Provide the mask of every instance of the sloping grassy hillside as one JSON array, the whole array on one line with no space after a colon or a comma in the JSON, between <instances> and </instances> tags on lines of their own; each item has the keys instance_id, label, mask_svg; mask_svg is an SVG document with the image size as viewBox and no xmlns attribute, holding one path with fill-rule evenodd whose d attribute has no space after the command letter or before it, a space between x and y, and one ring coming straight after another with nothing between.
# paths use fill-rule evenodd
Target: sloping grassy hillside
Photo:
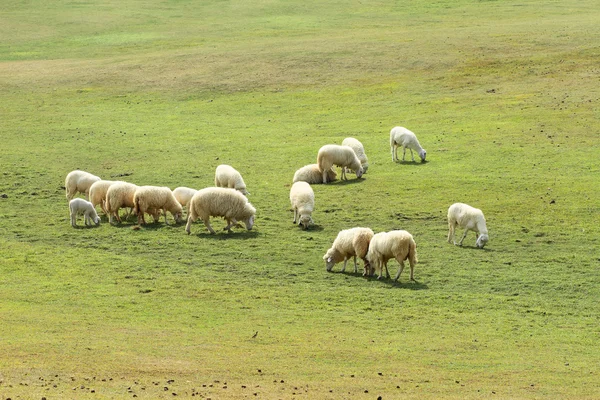
<instances>
[{"instance_id":1,"label":"sloping grassy hillside","mask_svg":"<svg viewBox=\"0 0 600 400\"><path fill-rule=\"evenodd\" d=\"M599 182L599 10L595 2L488 1L414 2L167 1L43 2L34 0L0 5L0 249L0 398L173 398L174 394L207 398L420 398L599 398ZM211 187L216 165L228 163L243 173L257 211L255 230L211 235L197 222L188 237L182 225L152 224L135 231L133 218L120 225L72 229L63 186L67 172L77 169L142 185ZM413 284L405 271L398 282L363 278L359 272L326 273L322 257L340 229L367 225L377 232L405 228L416 238L419 259ZM293 225L288 192L295 169L315 161L319 147L354 136L364 144L371 166L362 179L313 186L316 195L315 226L306 232ZM475 235L469 234L462 249L447 243L446 208L459 200L484 210L491 238L484 250L474 249ZM388 131L398 124L414 131L427 151L428 163L392 163ZM215 218L215 230L226 225Z\"/></svg>"}]
</instances>

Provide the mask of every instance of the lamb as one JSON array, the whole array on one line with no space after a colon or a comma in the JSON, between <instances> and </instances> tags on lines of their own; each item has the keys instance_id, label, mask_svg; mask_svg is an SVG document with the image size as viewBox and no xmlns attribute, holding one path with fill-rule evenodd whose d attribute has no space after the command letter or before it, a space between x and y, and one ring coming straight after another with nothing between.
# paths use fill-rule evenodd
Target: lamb
<instances>
[{"instance_id":1,"label":"lamb","mask_svg":"<svg viewBox=\"0 0 600 400\"><path fill-rule=\"evenodd\" d=\"M387 265L388 260L392 258L396 259L400 265L398 272L394 280L397 281L404 268L404 260L408 259L410 266L410 280L414 282L414 268L417 262L416 244L412 236L409 232L402 230L395 230L388 232L382 232L374 235L369 245L369 249L366 258L373 268L379 270L379 274L378 279L381 279L384 267L386 272L386 276L389 280L390 277Z\"/></svg>"},{"instance_id":2,"label":"lamb","mask_svg":"<svg viewBox=\"0 0 600 400\"><path fill-rule=\"evenodd\" d=\"M168 226L167 211L171 213L176 223L181 220L182 211L182 207L168 187L146 186L141 186L136 189L133 199L134 207L134 211L138 217L138 224L146 224L144 214L145 213L153 214L157 210L163 209L163 211L165 222Z\"/></svg>"},{"instance_id":3,"label":"lamb","mask_svg":"<svg viewBox=\"0 0 600 400\"><path fill-rule=\"evenodd\" d=\"M323 183L322 172L317 164L309 164L297 170L294 175L293 183L300 181L306 182L310 184L318 184ZM327 182L334 182L337 178L337 173L331 168L327 170L326 179Z\"/></svg>"},{"instance_id":4,"label":"lamb","mask_svg":"<svg viewBox=\"0 0 600 400\"><path fill-rule=\"evenodd\" d=\"M250 194L246 189L246 185L241 175L237 170L232 167L228 165L222 164L217 167L215 173L215 186L218 187L229 188L233 188L237 190L246 196Z\"/></svg>"},{"instance_id":5,"label":"lamb","mask_svg":"<svg viewBox=\"0 0 600 400\"><path fill-rule=\"evenodd\" d=\"M199 190L192 198L188 204L188 218L186 226L186 233L191 234L191 224L199 218L203 220L205 225L211 234L216 234L209 222L211 216L216 217L224 217L229 224L223 229L231 232L231 227L236 226L239 220L244 222L247 230L251 230L253 226L256 210L248 201L246 197L238 191L226 188L214 187L210 187Z\"/></svg>"},{"instance_id":6,"label":"lamb","mask_svg":"<svg viewBox=\"0 0 600 400\"><path fill-rule=\"evenodd\" d=\"M177 188L173 190L173 194L178 202L184 207L187 206L187 205L193 196L197 191L197 190L191 188L185 187L177 187Z\"/></svg>"},{"instance_id":7,"label":"lamb","mask_svg":"<svg viewBox=\"0 0 600 400\"><path fill-rule=\"evenodd\" d=\"M396 126L390 132L390 143L392 155L392 159L394 162L398 161L397 152L398 145L403 147L403 156L402 161L404 161L407 147L410 150L413 163L415 161L414 157L413 150L417 151L422 162L425 162L426 158L426 151L421 146L414 133L404 127Z\"/></svg>"},{"instance_id":8,"label":"lamb","mask_svg":"<svg viewBox=\"0 0 600 400\"><path fill-rule=\"evenodd\" d=\"M90 173L80 170L74 170L67 175L65 181L66 196L69 201L79 192L84 194L86 199L90 198L89 197L89 190L91 185L95 182L101 180L101 178Z\"/></svg>"},{"instance_id":9,"label":"lamb","mask_svg":"<svg viewBox=\"0 0 600 400\"><path fill-rule=\"evenodd\" d=\"M485 218L481 210L463 203L455 203L450 206L448 210L448 224L449 228L448 239L448 243L458 244L454 240L454 235L456 226L466 229L458 245L461 246L469 230L473 231L477 234L476 246L479 248L483 248L489 239Z\"/></svg>"},{"instance_id":10,"label":"lamb","mask_svg":"<svg viewBox=\"0 0 600 400\"><path fill-rule=\"evenodd\" d=\"M109 187L116 181L104 180L100 180L95 182L90 186L89 191L89 200L95 208L99 203L104 214L108 216L108 213L105 207L106 194Z\"/></svg>"},{"instance_id":11,"label":"lamb","mask_svg":"<svg viewBox=\"0 0 600 400\"><path fill-rule=\"evenodd\" d=\"M313 224L312 213L314 209L314 192L309 184L303 181L298 181L293 184L290 190L290 200L294 213L294 218L293 223L296 224L301 225L304 230L308 229L309 225Z\"/></svg>"},{"instance_id":12,"label":"lamb","mask_svg":"<svg viewBox=\"0 0 600 400\"><path fill-rule=\"evenodd\" d=\"M369 228L356 227L354 228L343 230L339 232L330 249L329 248L323 257L326 263L326 268L329 273L335 264L343 260L344 262L341 272L345 271L346 265L349 258L353 256L354 262L354 274L358 271L356 260L357 256L363 260L364 264L363 276L370 275L370 267L369 263L366 259L370 241L374 235L373 231Z\"/></svg>"},{"instance_id":13,"label":"lamb","mask_svg":"<svg viewBox=\"0 0 600 400\"><path fill-rule=\"evenodd\" d=\"M91 202L85 200L80 198L77 198L70 200L69 204L70 216L70 220L72 227L77 227L76 223L77 215L84 214L84 222L86 226L91 226L93 221L97 225L99 225L100 219L94 207Z\"/></svg>"},{"instance_id":14,"label":"lamb","mask_svg":"<svg viewBox=\"0 0 600 400\"><path fill-rule=\"evenodd\" d=\"M121 182L116 182L109 187L106 194L105 207L104 207L108 213L109 217L109 222L112 223L114 215L119 223L121 222L118 211L122 207L134 208L134 194L138 187L137 185L131 183L119 181Z\"/></svg>"},{"instance_id":15,"label":"lamb","mask_svg":"<svg viewBox=\"0 0 600 400\"><path fill-rule=\"evenodd\" d=\"M358 140L349 136L342 141L342 146L347 146L351 147L357 156L360 161L363 168L363 173L367 173L368 168L369 164L368 163L368 159L365 152L363 144Z\"/></svg>"},{"instance_id":16,"label":"lamb","mask_svg":"<svg viewBox=\"0 0 600 400\"><path fill-rule=\"evenodd\" d=\"M346 167L356 172L357 178L360 178L364 172L359 159L354 152L351 147L331 144L321 147L318 153L317 162L319 167L322 172L323 179L323 183L327 183L327 171L335 165L342 167L342 172L341 179L346 180Z\"/></svg>"}]
</instances>

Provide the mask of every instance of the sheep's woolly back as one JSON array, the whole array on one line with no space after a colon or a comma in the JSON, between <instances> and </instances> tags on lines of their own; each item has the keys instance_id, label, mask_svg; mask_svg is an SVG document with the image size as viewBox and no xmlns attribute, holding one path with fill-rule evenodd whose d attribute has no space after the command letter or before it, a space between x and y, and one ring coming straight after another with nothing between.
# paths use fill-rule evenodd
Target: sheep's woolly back
<instances>
[{"instance_id":1,"label":"sheep's woolly back","mask_svg":"<svg viewBox=\"0 0 600 400\"><path fill-rule=\"evenodd\" d=\"M67 175L65 179L65 184L66 196L68 200L71 200L78 192L83 194L88 195L90 186L95 182L101 180L101 178L85 171L79 170L74 170Z\"/></svg>"},{"instance_id":2,"label":"sheep's woolly back","mask_svg":"<svg viewBox=\"0 0 600 400\"><path fill-rule=\"evenodd\" d=\"M392 146L395 144L412 149L418 152L423 150L415 134L411 131L403 127L398 126L393 128L390 132L390 145Z\"/></svg>"},{"instance_id":3,"label":"sheep's woolly back","mask_svg":"<svg viewBox=\"0 0 600 400\"><path fill-rule=\"evenodd\" d=\"M239 191L244 194L248 194L246 189L246 185L240 173L234 168L228 165L222 164L217 167L215 173L215 186L218 187L229 188L233 188Z\"/></svg>"},{"instance_id":4,"label":"sheep's woolly back","mask_svg":"<svg viewBox=\"0 0 600 400\"><path fill-rule=\"evenodd\" d=\"M339 232L330 249L326 253L323 259L326 260L330 257L332 257L335 263L342 261L346 258L353 256L356 256L363 259L366 257L369 247L369 243L374 235L373 231L369 228L356 227L356 228L347 229Z\"/></svg>"},{"instance_id":5,"label":"sheep's woolly back","mask_svg":"<svg viewBox=\"0 0 600 400\"><path fill-rule=\"evenodd\" d=\"M293 209L297 209L300 215L310 215L314 209L314 192L308 183L303 181L298 181L293 184L290 190L290 201Z\"/></svg>"},{"instance_id":6,"label":"sheep's woolly back","mask_svg":"<svg viewBox=\"0 0 600 400\"><path fill-rule=\"evenodd\" d=\"M342 146L346 146L351 147L357 156L365 172L368 167L368 159L365 152L363 144L358 140L349 136L342 141Z\"/></svg>"},{"instance_id":7,"label":"sheep's woolly back","mask_svg":"<svg viewBox=\"0 0 600 400\"><path fill-rule=\"evenodd\" d=\"M455 203L448 208L448 222L458 224L458 226L465 229L476 230L483 235L488 233L486 225L486 221L482 211L469 205L462 203Z\"/></svg>"},{"instance_id":8,"label":"sheep's woolly back","mask_svg":"<svg viewBox=\"0 0 600 400\"><path fill-rule=\"evenodd\" d=\"M306 182L310 184L322 184L322 172L317 164L309 164L297 170L294 175L293 183L300 181ZM327 172L327 182L334 182L337 178L337 174L334 170L330 168Z\"/></svg>"},{"instance_id":9,"label":"sheep's woolly back","mask_svg":"<svg viewBox=\"0 0 600 400\"><path fill-rule=\"evenodd\" d=\"M115 181L105 180L100 180L95 182L90 186L89 191L89 200L95 208L98 204L102 205L105 200L108 189L112 184L116 183Z\"/></svg>"},{"instance_id":10,"label":"sheep's woolly back","mask_svg":"<svg viewBox=\"0 0 600 400\"><path fill-rule=\"evenodd\" d=\"M134 196L136 189L137 191L138 186L134 184L126 182L116 182L108 188L106 195L106 208L109 213L118 211L122 207L127 207L134 208Z\"/></svg>"},{"instance_id":11,"label":"sheep's woolly back","mask_svg":"<svg viewBox=\"0 0 600 400\"><path fill-rule=\"evenodd\" d=\"M143 213L148 213L148 210L155 209L162 209L170 212L174 215L182 212L182 206L176 199L169 187L147 186L141 186L136 189L134 196L134 211L136 214Z\"/></svg>"},{"instance_id":12,"label":"sheep's woolly back","mask_svg":"<svg viewBox=\"0 0 600 400\"><path fill-rule=\"evenodd\" d=\"M204 220L210 217L223 217L227 219L246 220L256 214L256 209L249 203L247 198L239 191L226 188L216 187L210 187L199 190L192 198L188 204L189 216L194 222L198 217Z\"/></svg>"},{"instance_id":13,"label":"sheep's woolly back","mask_svg":"<svg viewBox=\"0 0 600 400\"><path fill-rule=\"evenodd\" d=\"M317 158L317 163L321 171L330 169L335 165L341 167L347 167L354 171L358 171L361 170L361 165L360 161L351 147L331 144L329 145L325 145L320 148Z\"/></svg>"},{"instance_id":14,"label":"sheep's woolly back","mask_svg":"<svg viewBox=\"0 0 600 400\"><path fill-rule=\"evenodd\" d=\"M388 232L382 232L374 235L370 241L367 259L374 265L378 265L392 258L404 260L411 257L414 264L417 262L416 245L412 235L408 232L403 230L395 230Z\"/></svg>"},{"instance_id":15,"label":"sheep's woolly back","mask_svg":"<svg viewBox=\"0 0 600 400\"><path fill-rule=\"evenodd\" d=\"M177 188L173 190L173 194L178 202L183 206L186 206L197 191L198 190L186 187L177 187Z\"/></svg>"}]
</instances>

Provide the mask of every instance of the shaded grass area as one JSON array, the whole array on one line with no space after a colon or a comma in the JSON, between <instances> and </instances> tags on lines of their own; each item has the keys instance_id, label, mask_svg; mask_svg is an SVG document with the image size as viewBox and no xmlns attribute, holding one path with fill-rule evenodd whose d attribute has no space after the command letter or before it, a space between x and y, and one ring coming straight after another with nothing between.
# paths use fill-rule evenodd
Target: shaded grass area
<instances>
[{"instance_id":1,"label":"shaded grass area","mask_svg":"<svg viewBox=\"0 0 600 400\"><path fill-rule=\"evenodd\" d=\"M0 47L0 140L0 174L1 319L0 393L3 397L74 396L172 398L173 393L218 398L366 398L597 397L598 279L597 122L597 11L590 1L571 6L560 3L439 2L434 4L241 2L145 2L66 3L6 6L0 20L0 35L10 38ZM197 223L188 237L180 226L151 225L135 231L133 218L120 226L71 229L63 187L65 174L77 167L106 178L156 185L202 187L212 185L215 166L228 162L242 172L258 212L255 230L210 235ZM322 256L339 230L360 225L376 230L408 229L418 243L417 283L380 281L351 273L325 273ZM316 186L315 228L305 232L292 225L288 194L294 170L314 161L319 146L354 135L364 143L371 166L363 179ZM446 244L446 209L458 200L484 209L492 240L483 252L475 249L472 233L462 249ZM428 163L392 163L387 136L395 124L413 129L428 152Z\"/></svg>"}]
</instances>

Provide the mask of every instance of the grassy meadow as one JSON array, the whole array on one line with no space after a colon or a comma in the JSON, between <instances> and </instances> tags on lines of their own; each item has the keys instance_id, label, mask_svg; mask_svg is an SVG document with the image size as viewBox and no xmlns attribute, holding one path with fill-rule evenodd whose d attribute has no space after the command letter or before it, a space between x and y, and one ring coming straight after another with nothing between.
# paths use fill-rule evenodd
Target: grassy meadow
<instances>
[{"instance_id":1,"label":"grassy meadow","mask_svg":"<svg viewBox=\"0 0 600 400\"><path fill-rule=\"evenodd\" d=\"M0 398L198 398L329 399L536 399L596 399L600 397L600 233L599 171L600 105L600 10L595 1L316 1L116 0L98 1L3 1L0 12ZM182 225L150 224L136 231L134 218L113 227L104 218L99 227L72 229L63 185L67 172L80 168L106 179L121 179L140 185L211 187L216 165L230 164L242 173L257 211L255 229L210 235L199 221L187 236ZM322 258L340 229L366 225L377 232L403 228L414 234L419 258L412 284L405 270L398 282L366 278L337 266L328 274ZM288 193L295 169L315 162L318 148L352 135L363 143L371 165L363 178L315 186L314 226L306 232L293 225ZM475 249L475 234L469 234L462 249L447 243L446 208L459 200L484 210L491 240L483 250ZM398 125L414 130L427 153L428 163L391 162L389 130ZM226 225L220 218L212 220L215 231ZM396 274L397 263L391 260L389 273Z\"/></svg>"}]
</instances>

